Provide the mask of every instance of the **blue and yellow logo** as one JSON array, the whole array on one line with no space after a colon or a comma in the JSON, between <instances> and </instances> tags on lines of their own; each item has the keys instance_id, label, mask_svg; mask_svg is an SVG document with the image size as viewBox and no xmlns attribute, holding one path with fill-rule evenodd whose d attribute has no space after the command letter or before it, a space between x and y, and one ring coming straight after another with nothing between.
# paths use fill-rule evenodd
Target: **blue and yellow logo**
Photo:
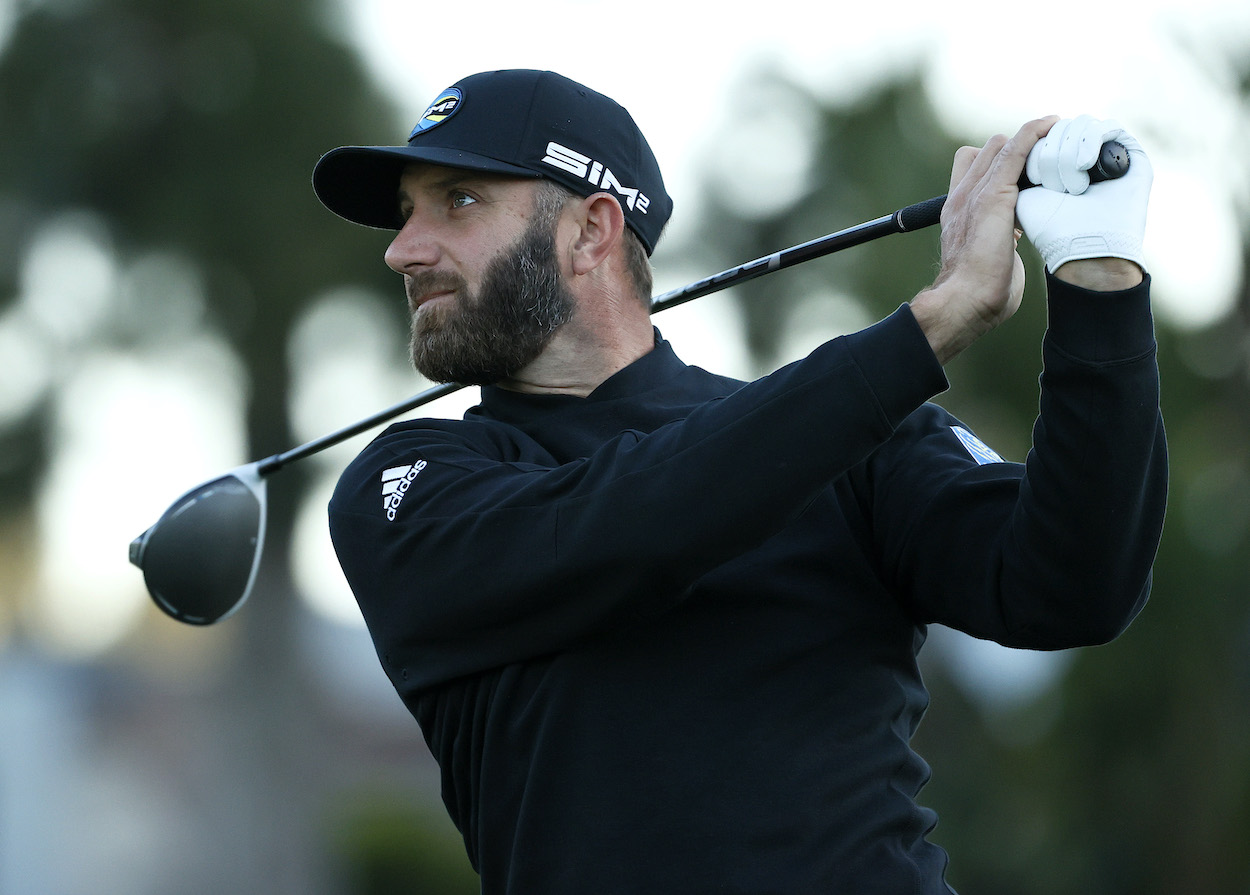
<instances>
[{"instance_id":1,"label":"blue and yellow logo","mask_svg":"<svg viewBox=\"0 0 1250 895\"><path fill-rule=\"evenodd\" d=\"M462 93L456 88L449 88L441 93L437 99L428 107L410 134L409 141L421 133L442 123L452 116L460 107L462 103Z\"/></svg>"}]
</instances>

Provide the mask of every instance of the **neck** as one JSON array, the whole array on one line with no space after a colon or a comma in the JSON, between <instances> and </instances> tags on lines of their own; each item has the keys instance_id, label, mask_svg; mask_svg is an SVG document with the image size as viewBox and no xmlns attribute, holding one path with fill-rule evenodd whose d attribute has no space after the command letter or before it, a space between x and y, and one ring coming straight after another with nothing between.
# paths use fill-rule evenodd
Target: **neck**
<instances>
[{"instance_id":1,"label":"neck","mask_svg":"<svg viewBox=\"0 0 1250 895\"><path fill-rule=\"evenodd\" d=\"M497 383L502 388L530 394L568 394L585 397L613 375L654 349L654 334L648 311L633 299L623 299L634 304L633 308L610 301L579 303L573 318L556 332L548 346L538 358L512 376Z\"/></svg>"}]
</instances>

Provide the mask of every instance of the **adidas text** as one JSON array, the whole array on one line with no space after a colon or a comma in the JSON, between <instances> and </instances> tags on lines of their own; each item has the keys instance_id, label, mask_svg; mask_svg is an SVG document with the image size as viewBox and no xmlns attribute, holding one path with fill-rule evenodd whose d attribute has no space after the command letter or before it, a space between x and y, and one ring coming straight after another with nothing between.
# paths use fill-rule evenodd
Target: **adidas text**
<instances>
[{"instance_id":1,"label":"adidas text","mask_svg":"<svg viewBox=\"0 0 1250 895\"><path fill-rule=\"evenodd\" d=\"M383 471L381 475L382 483L382 494L387 518L390 522L395 520L397 511L413 481L427 465L426 460L419 460L416 464L394 467Z\"/></svg>"}]
</instances>

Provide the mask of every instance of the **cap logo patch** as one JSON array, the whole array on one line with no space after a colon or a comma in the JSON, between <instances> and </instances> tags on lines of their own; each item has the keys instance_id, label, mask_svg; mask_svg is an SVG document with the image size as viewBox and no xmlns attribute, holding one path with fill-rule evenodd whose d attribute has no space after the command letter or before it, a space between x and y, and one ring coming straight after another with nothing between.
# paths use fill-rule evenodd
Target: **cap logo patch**
<instances>
[{"instance_id":1,"label":"cap logo patch","mask_svg":"<svg viewBox=\"0 0 1250 895\"><path fill-rule=\"evenodd\" d=\"M409 141L421 133L442 123L452 116L460 107L463 101L461 91L453 87L443 91L435 101L427 108L409 136Z\"/></svg>"}]
</instances>

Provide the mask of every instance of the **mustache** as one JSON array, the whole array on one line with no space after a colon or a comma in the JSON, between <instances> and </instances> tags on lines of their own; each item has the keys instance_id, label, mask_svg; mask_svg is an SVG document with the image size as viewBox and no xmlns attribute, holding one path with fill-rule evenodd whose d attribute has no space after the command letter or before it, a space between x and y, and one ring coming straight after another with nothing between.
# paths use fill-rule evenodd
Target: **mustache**
<instances>
[{"instance_id":1,"label":"mustache","mask_svg":"<svg viewBox=\"0 0 1250 895\"><path fill-rule=\"evenodd\" d=\"M420 298L433 292L446 291L464 291L467 287L467 281L460 275L451 271L430 270L408 275L405 280L405 289L410 307L414 307Z\"/></svg>"}]
</instances>

